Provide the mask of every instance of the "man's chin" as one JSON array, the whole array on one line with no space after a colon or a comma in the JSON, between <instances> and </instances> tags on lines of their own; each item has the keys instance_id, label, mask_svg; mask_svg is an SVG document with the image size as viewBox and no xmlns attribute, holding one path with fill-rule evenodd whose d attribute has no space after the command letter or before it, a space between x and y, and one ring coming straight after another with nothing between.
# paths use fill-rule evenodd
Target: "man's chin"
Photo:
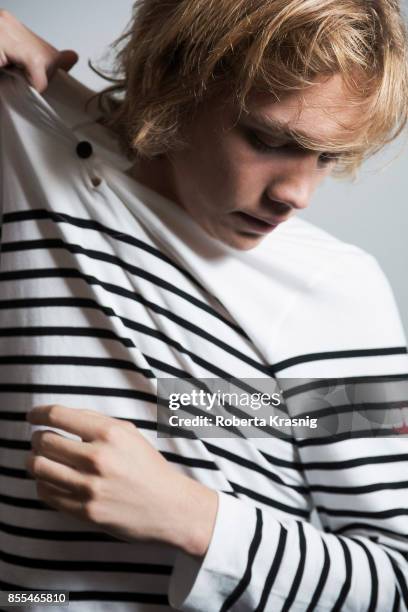
<instances>
[{"instance_id":1,"label":"man's chin","mask_svg":"<svg viewBox=\"0 0 408 612\"><path fill-rule=\"evenodd\" d=\"M233 231L227 235L226 235L221 239L224 243L233 248L240 251L247 251L252 249L258 245L266 237L263 235L254 234L247 232L237 231Z\"/></svg>"}]
</instances>

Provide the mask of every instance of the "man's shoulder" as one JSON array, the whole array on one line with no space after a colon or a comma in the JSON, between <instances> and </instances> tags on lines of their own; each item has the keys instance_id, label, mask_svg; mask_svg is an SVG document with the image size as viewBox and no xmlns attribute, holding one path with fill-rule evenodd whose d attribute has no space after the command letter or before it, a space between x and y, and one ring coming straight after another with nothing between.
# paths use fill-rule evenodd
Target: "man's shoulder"
<instances>
[{"instance_id":1,"label":"man's shoulder","mask_svg":"<svg viewBox=\"0 0 408 612\"><path fill-rule=\"evenodd\" d=\"M325 343L331 341L332 350L354 347L373 347L406 346L403 328L391 285L376 257L361 247L342 240L307 221L295 218L288 221L286 227L281 229L279 241L282 260L292 256L290 266L292 277L292 286L297 288L298 299L294 301L286 319L285 336L281 341L290 344L290 333L295 343L297 335L303 334L303 338L320 336L314 351L324 351ZM310 345L315 341L310 338Z\"/></svg>"},{"instance_id":2,"label":"man's shoulder","mask_svg":"<svg viewBox=\"0 0 408 612\"><path fill-rule=\"evenodd\" d=\"M352 243L350 243L332 234L326 230L304 219L298 217L294 217L279 227L279 231L276 235L283 243L296 245L297 250L305 253L308 251L316 253L316 255L323 254L337 258L340 256L347 256L353 258L366 258L372 256L366 250Z\"/></svg>"},{"instance_id":3,"label":"man's shoulder","mask_svg":"<svg viewBox=\"0 0 408 612\"><path fill-rule=\"evenodd\" d=\"M293 274L300 277L308 283L314 284L319 280L325 279L329 283L341 278L347 285L347 279L358 278L366 274L377 275L380 269L379 265L375 257L363 248L340 238L304 219L293 217L279 227L270 235L270 239L265 241L268 253L273 258L290 265Z\"/></svg>"}]
</instances>

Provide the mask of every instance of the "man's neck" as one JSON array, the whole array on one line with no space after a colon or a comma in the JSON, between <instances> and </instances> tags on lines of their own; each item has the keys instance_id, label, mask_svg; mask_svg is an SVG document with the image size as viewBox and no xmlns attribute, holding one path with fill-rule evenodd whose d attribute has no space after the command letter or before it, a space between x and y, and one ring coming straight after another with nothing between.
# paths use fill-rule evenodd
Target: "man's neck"
<instances>
[{"instance_id":1,"label":"man's neck","mask_svg":"<svg viewBox=\"0 0 408 612\"><path fill-rule=\"evenodd\" d=\"M127 174L138 181L138 182L180 206L173 184L169 160L163 156L152 159L148 159L144 158L137 160L133 166L126 171Z\"/></svg>"}]
</instances>

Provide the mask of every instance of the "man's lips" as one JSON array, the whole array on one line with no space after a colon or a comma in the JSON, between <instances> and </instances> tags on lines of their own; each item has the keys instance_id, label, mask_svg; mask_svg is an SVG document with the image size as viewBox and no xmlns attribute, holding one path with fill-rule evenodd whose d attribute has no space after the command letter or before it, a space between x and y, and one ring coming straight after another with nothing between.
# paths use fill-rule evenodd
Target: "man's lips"
<instances>
[{"instance_id":1,"label":"man's lips","mask_svg":"<svg viewBox=\"0 0 408 612\"><path fill-rule=\"evenodd\" d=\"M273 220L266 220L251 214L241 211L236 211L232 214L238 219L243 221L253 232L258 233L269 233L274 229L281 223L287 219Z\"/></svg>"}]
</instances>

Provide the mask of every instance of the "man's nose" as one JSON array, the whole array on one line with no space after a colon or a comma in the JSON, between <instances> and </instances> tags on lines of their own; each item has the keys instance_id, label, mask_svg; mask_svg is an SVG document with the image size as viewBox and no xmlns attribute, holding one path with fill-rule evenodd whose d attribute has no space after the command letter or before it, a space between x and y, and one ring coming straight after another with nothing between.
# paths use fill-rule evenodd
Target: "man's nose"
<instances>
[{"instance_id":1,"label":"man's nose","mask_svg":"<svg viewBox=\"0 0 408 612\"><path fill-rule=\"evenodd\" d=\"M306 156L302 159L286 165L278 176L274 176L267 190L267 195L270 201L275 202L275 207L279 209L279 203L283 213L283 210L288 207L299 210L305 209L309 204L312 196L319 182L316 176L316 172L318 160L318 155L311 153Z\"/></svg>"}]
</instances>

